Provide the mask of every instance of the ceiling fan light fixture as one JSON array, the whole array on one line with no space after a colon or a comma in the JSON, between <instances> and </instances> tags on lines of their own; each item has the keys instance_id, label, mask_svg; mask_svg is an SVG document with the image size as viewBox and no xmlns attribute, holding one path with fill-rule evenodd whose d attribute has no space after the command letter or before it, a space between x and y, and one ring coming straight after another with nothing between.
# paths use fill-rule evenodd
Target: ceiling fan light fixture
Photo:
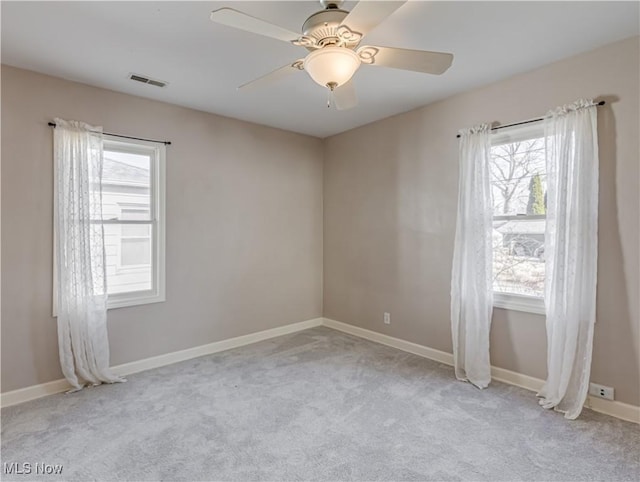
<instances>
[{"instance_id":1,"label":"ceiling fan light fixture","mask_svg":"<svg viewBox=\"0 0 640 482\"><path fill-rule=\"evenodd\" d=\"M361 62L359 56L352 50L347 48L330 46L313 51L306 56L303 66L313 80L323 87L328 87L331 83L334 87L338 87L349 81L360 66Z\"/></svg>"}]
</instances>

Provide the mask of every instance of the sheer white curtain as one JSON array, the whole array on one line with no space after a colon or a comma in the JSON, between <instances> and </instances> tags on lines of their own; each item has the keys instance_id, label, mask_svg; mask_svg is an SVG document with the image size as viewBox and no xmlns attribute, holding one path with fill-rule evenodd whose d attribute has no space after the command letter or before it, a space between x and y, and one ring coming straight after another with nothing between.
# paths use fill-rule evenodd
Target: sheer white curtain
<instances>
[{"instance_id":1,"label":"sheer white curtain","mask_svg":"<svg viewBox=\"0 0 640 482\"><path fill-rule=\"evenodd\" d=\"M76 390L87 384L111 383L125 380L112 374L109 368L109 349L106 322L106 285L104 239L102 223L93 221L102 221L101 202L101 184L103 154L101 128L96 128L80 122L55 119L54 146L56 209L57 315L60 360L64 376Z\"/></svg>"},{"instance_id":2,"label":"sheer white curtain","mask_svg":"<svg viewBox=\"0 0 640 482\"><path fill-rule=\"evenodd\" d=\"M451 315L454 361L456 377L461 380L468 381L480 388L486 388L491 380L489 350L489 336L493 303L492 276L492 207L490 181L490 125L484 124L460 132L459 163L459 183L458 206L451 285Z\"/></svg>"},{"instance_id":3,"label":"sheer white curtain","mask_svg":"<svg viewBox=\"0 0 640 482\"><path fill-rule=\"evenodd\" d=\"M580 414L587 395L589 384L595 314L597 262L598 182L597 109L592 100L580 100L572 104L557 108L549 113L545 120L545 129L547 164L547 223L545 237L546 276L545 283L546 324L548 345L547 350L548 378L540 393L542 406L564 412L566 418L574 419Z\"/></svg>"}]
</instances>

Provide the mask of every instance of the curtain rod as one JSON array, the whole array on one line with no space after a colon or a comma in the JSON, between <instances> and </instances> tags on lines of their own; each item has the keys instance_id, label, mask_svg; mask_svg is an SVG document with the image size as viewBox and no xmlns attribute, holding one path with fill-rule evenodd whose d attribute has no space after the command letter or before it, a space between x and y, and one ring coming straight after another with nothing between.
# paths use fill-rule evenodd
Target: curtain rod
<instances>
[{"instance_id":1,"label":"curtain rod","mask_svg":"<svg viewBox=\"0 0 640 482\"><path fill-rule=\"evenodd\" d=\"M115 137L144 141L164 144L165 145L171 145L171 141L164 141L135 137L116 134L104 132L103 134ZM52 122L48 122L48 125L55 128L56 124Z\"/></svg>"},{"instance_id":2,"label":"curtain rod","mask_svg":"<svg viewBox=\"0 0 640 482\"><path fill-rule=\"evenodd\" d=\"M502 125L495 127L491 128L492 131L515 126L528 124L529 123L538 122L544 120L544 118L535 118L537 119L533 119L525 121L504 125ZM594 104L596 106L600 106L605 105L605 101L601 101ZM455 137L459 138L462 136L458 133Z\"/></svg>"}]
</instances>

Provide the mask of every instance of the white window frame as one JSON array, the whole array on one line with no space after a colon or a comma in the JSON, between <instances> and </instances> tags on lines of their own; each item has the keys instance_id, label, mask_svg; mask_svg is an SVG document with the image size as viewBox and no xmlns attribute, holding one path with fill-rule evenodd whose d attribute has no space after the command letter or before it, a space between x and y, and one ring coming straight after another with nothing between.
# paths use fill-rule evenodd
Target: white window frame
<instances>
[{"instance_id":1,"label":"white window frame","mask_svg":"<svg viewBox=\"0 0 640 482\"><path fill-rule=\"evenodd\" d=\"M545 315L545 305L543 296L539 297L519 294L493 291L493 307L503 309ZM511 143L545 136L542 121L536 121L527 124L493 131L491 135L491 147L503 144ZM513 216L498 216L505 219L512 217L515 219L523 217Z\"/></svg>"},{"instance_id":2,"label":"white window frame","mask_svg":"<svg viewBox=\"0 0 640 482\"><path fill-rule=\"evenodd\" d=\"M545 305L543 297L537 297L511 293L499 292L494 291L493 296L493 307L514 311L517 311L545 315Z\"/></svg>"},{"instance_id":3,"label":"white window frame","mask_svg":"<svg viewBox=\"0 0 640 482\"><path fill-rule=\"evenodd\" d=\"M165 207L166 185L166 146L162 144L139 140L128 139L124 141L120 138L104 134L104 148L113 151L151 153L151 160L150 173L151 177L150 202L151 233L152 247L152 289L112 294L108 296L107 308L110 309L161 302L165 301ZM103 220L103 224L139 224L139 221L113 220Z\"/></svg>"},{"instance_id":4,"label":"white window frame","mask_svg":"<svg viewBox=\"0 0 640 482\"><path fill-rule=\"evenodd\" d=\"M152 289L148 290L127 292L108 295L107 309L112 309L161 302L166 301L165 286L165 248L166 162L166 145L157 143L129 138L125 141L118 137L104 134L103 139L103 149L108 145L110 150L120 150L124 152L138 152L151 155L150 173L151 177L150 202L150 211L152 231ZM56 249L54 243L53 283L53 316L57 317L57 260L55 255ZM103 220L103 224L133 224L137 221L109 220ZM54 188L54 242L55 244L57 222L55 218L57 198ZM56 175L54 165L54 180Z\"/></svg>"}]
</instances>

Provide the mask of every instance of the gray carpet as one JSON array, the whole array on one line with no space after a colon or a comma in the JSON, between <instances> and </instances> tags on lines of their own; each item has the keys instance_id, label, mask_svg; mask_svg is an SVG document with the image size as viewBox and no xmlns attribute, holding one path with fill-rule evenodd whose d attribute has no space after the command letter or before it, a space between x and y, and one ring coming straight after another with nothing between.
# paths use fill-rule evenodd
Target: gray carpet
<instances>
[{"instance_id":1,"label":"gray carpet","mask_svg":"<svg viewBox=\"0 0 640 482\"><path fill-rule=\"evenodd\" d=\"M322 327L306 331L130 376L128 383L96 387L73 394L56 395L2 410L2 463L22 462L64 465L62 476L3 475L3 480L427 480L640 480L640 427L586 410L578 421L567 421L559 414L539 408L532 392L498 383L483 391L454 380L452 368Z\"/></svg>"}]
</instances>

